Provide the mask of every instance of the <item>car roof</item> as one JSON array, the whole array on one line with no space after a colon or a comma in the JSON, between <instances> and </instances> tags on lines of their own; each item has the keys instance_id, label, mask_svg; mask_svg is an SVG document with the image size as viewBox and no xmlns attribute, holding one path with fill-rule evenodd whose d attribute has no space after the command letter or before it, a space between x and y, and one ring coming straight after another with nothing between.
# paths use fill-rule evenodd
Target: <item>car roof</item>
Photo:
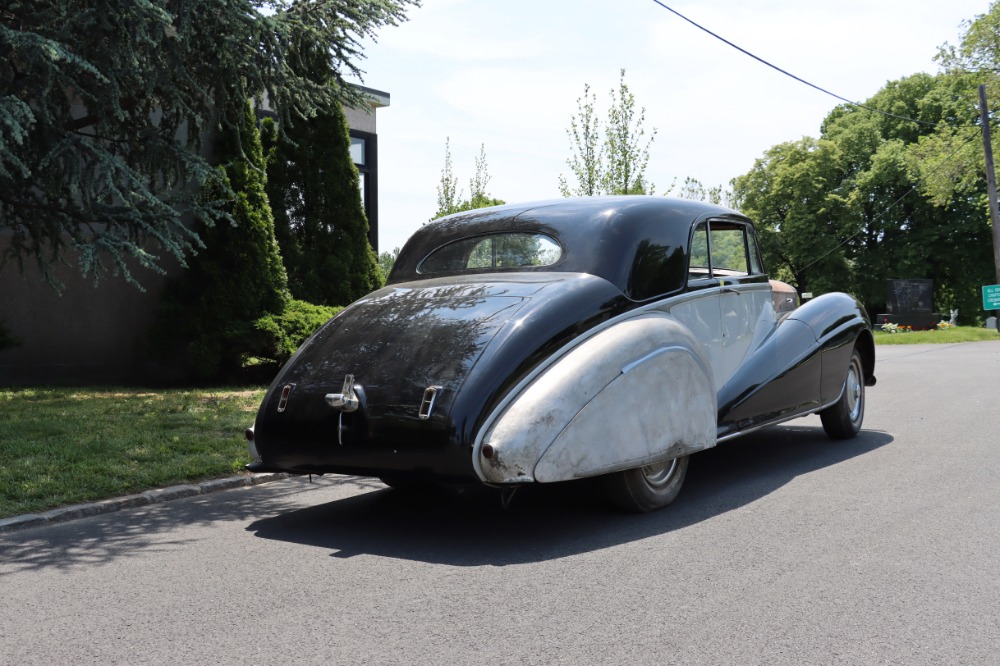
<instances>
[{"instance_id":1,"label":"car roof","mask_svg":"<svg viewBox=\"0 0 1000 666\"><path fill-rule=\"evenodd\" d=\"M417 270L421 261L435 249L457 240L481 235L514 231L545 234L556 240L563 248L563 257L555 264L539 270L588 273L607 279L633 300L641 300L682 288L685 284L687 248L691 227L703 219L724 219L743 222L750 221L733 210L705 202L657 196L604 196L561 199L499 206L450 215L422 226L401 250L389 279L389 284L424 279Z\"/></svg>"}]
</instances>

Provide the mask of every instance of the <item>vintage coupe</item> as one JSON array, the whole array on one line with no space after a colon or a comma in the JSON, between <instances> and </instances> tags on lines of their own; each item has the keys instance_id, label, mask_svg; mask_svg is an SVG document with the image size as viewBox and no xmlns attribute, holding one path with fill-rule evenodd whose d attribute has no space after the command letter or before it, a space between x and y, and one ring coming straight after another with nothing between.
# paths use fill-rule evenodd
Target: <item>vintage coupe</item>
<instances>
[{"instance_id":1,"label":"vintage coupe","mask_svg":"<svg viewBox=\"0 0 1000 666\"><path fill-rule=\"evenodd\" d=\"M570 199L490 208L450 216L420 228L401 251L385 287L355 302L319 329L283 367L267 393L248 436L255 459L248 469L302 474L337 473L376 476L394 488L425 483L478 481L504 490L507 499L520 484L555 482L600 476L610 498L623 508L645 512L669 504L681 488L691 454L759 428L817 412L831 438L851 438L861 430L866 387L875 384L873 335L867 313L853 296L826 293L798 307L793 289L766 276L751 221L733 210L699 202L658 197L629 196Z\"/></svg>"}]
</instances>

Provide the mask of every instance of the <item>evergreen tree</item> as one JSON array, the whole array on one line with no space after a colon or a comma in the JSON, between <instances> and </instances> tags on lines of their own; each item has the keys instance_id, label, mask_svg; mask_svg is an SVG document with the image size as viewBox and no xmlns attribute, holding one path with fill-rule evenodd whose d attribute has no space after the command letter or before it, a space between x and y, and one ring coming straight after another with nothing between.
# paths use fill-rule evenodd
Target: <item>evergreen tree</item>
<instances>
[{"instance_id":1,"label":"evergreen tree","mask_svg":"<svg viewBox=\"0 0 1000 666\"><path fill-rule=\"evenodd\" d=\"M369 227L361 199L359 175L350 155L350 139L348 123L340 104L334 104L331 113L324 113L308 120L296 122L281 139L273 130L269 132L269 197L276 211L276 235L281 248L289 278L289 288L295 298L312 303L330 306L346 305L379 287L383 282L376 255L368 240Z\"/></svg>"},{"instance_id":2,"label":"evergreen tree","mask_svg":"<svg viewBox=\"0 0 1000 666\"><path fill-rule=\"evenodd\" d=\"M230 132L220 144L221 155L228 159L220 170L221 187L230 195L224 205L231 221L201 230L206 247L188 270L165 290L154 336L161 351L168 357L179 351L194 377L203 380L228 380L238 377L247 358L267 351L257 348L256 322L263 317L282 314L288 299L287 281L274 233L273 219L265 190L265 162L255 115L249 103L245 105L240 135ZM221 196L223 192L213 193L208 196Z\"/></svg>"},{"instance_id":3,"label":"evergreen tree","mask_svg":"<svg viewBox=\"0 0 1000 666\"><path fill-rule=\"evenodd\" d=\"M185 2L181 0L49 0L0 2L0 228L7 238L0 261L35 261L47 276L52 263L66 255L96 279L113 270L134 281L135 267L158 268L161 250L182 260L200 245L195 230L220 218L225 202L233 197L224 179L203 157L201 138L217 130L239 133L245 100L266 95L286 126L320 112L330 113L337 98L360 104L361 95L343 82L342 74L360 78L361 41L374 38L377 28L399 23L414 0L238 0ZM295 57L304 44L325 56L332 79L319 83L309 77ZM190 217L203 225L195 228L184 221Z\"/></svg>"}]
</instances>

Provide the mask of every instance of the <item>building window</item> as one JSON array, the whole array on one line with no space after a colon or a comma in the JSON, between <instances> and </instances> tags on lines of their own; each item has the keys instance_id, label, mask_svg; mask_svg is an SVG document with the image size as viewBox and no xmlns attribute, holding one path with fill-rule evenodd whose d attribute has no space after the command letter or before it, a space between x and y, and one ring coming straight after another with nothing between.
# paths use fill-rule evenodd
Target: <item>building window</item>
<instances>
[{"instance_id":1,"label":"building window","mask_svg":"<svg viewBox=\"0 0 1000 666\"><path fill-rule=\"evenodd\" d=\"M377 136L373 133L350 130L351 143L350 148L350 155L359 173L359 184L361 191L363 205L369 224L369 241L374 249L378 251L378 213L377 206L378 200L377 179Z\"/></svg>"},{"instance_id":2,"label":"building window","mask_svg":"<svg viewBox=\"0 0 1000 666\"><path fill-rule=\"evenodd\" d=\"M363 138L352 136L351 139L350 154L353 161L357 166L362 167L366 165L366 157L365 153L366 145L366 140Z\"/></svg>"}]
</instances>

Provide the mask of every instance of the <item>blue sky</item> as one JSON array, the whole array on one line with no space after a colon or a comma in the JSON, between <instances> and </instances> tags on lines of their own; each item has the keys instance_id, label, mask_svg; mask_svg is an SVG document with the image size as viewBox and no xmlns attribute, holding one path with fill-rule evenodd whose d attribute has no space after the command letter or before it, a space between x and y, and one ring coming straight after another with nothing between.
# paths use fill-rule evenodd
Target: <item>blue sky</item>
<instances>
[{"instance_id":1,"label":"blue sky","mask_svg":"<svg viewBox=\"0 0 1000 666\"><path fill-rule=\"evenodd\" d=\"M450 138L453 167L466 194L480 145L485 143L491 195L513 203L558 197L558 175L566 173L570 148L566 131L585 83L590 83L603 116L622 67L639 106L645 107L647 130L657 128L646 176L661 192L690 175L708 186L722 184L749 170L766 149L777 143L818 135L821 121L838 102L739 53L648 0L423 0L423 7L411 10L409 22L381 30L377 44L366 43L365 85L390 93L391 106L378 111L380 187L380 251L399 246L435 212L446 138ZM889 81L918 72L937 72L933 57L944 42L958 43L962 22L989 10L988 0L668 0L663 2L721 36L804 79L851 100L864 101Z\"/></svg>"}]
</instances>

